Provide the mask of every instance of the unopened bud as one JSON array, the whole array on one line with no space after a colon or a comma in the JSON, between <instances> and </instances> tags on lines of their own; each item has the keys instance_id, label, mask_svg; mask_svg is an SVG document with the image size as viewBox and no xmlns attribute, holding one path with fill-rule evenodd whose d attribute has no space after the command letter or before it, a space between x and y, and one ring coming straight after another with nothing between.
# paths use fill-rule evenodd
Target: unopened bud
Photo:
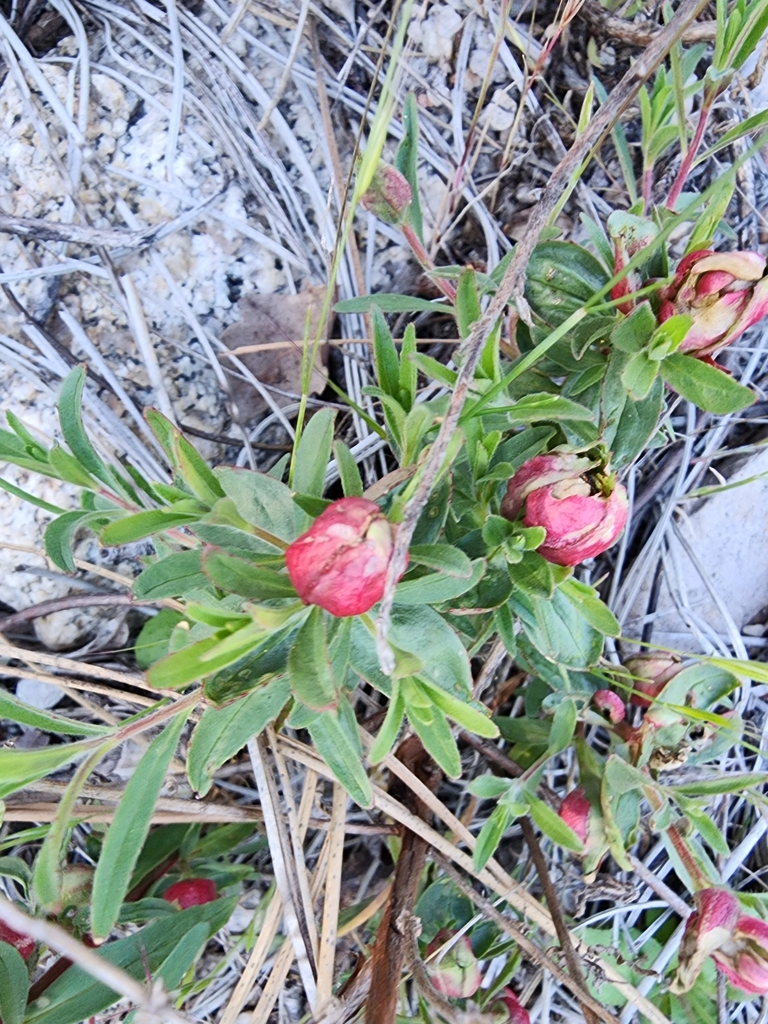
<instances>
[{"instance_id":1,"label":"unopened bud","mask_svg":"<svg viewBox=\"0 0 768 1024\"><path fill-rule=\"evenodd\" d=\"M402 173L390 165L380 162L369 187L360 199L361 205L385 223L398 224L402 222L412 198L412 190L407 180Z\"/></svg>"}]
</instances>

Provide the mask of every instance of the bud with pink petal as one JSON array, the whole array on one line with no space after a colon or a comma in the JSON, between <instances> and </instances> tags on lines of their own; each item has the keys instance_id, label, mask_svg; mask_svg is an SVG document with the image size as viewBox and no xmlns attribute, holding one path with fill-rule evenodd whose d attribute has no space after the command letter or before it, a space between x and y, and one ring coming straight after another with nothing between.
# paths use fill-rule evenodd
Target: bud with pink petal
<instances>
[{"instance_id":1,"label":"bud with pink petal","mask_svg":"<svg viewBox=\"0 0 768 1024\"><path fill-rule=\"evenodd\" d=\"M620 697L612 691L607 689L603 689L596 691L593 695L593 702L597 710L612 724L616 724L624 719L626 712L624 703Z\"/></svg>"},{"instance_id":2,"label":"bud with pink petal","mask_svg":"<svg viewBox=\"0 0 768 1024\"><path fill-rule=\"evenodd\" d=\"M426 963L427 971L434 987L441 995L451 998L467 998L473 996L482 983L482 974L468 937L464 935L442 955L438 955ZM450 940L452 933L442 929L427 947L427 957L438 950Z\"/></svg>"},{"instance_id":3,"label":"bud with pink petal","mask_svg":"<svg viewBox=\"0 0 768 1024\"><path fill-rule=\"evenodd\" d=\"M191 878L179 881L170 886L163 894L163 899L178 906L181 910L215 901L220 897L216 885L212 880L203 878Z\"/></svg>"},{"instance_id":4,"label":"bud with pink petal","mask_svg":"<svg viewBox=\"0 0 768 1024\"><path fill-rule=\"evenodd\" d=\"M288 575L303 603L317 605L338 617L361 614L369 610L383 595L387 571L394 547L394 528L375 502L359 497L347 497L334 502L325 509L308 530L288 547L285 555Z\"/></svg>"},{"instance_id":5,"label":"bud with pink petal","mask_svg":"<svg viewBox=\"0 0 768 1024\"><path fill-rule=\"evenodd\" d=\"M742 251L719 253L709 250L700 250L687 255L679 264L672 284L660 292L659 322L681 314L690 316L693 322L680 346L680 350L700 358L715 353L731 343L768 313L768 281L765 258L756 252Z\"/></svg>"},{"instance_id":6,"label":"bud with pink petal","mask_svg":"<svg viewBox=\"0 0 768 1024\"><path fill-rule=\"evenodd\" d=\"M650 707L652 700L658 696L669 681L682 670L682 662L677 658L661 654L644 654L632 657L625 662L624 666L632 677L631 684L635 692L628 698L631 704L644 708Z\"/></svg>"},{"instance_id":7,"label":"bud with pink petal","mask_svg":"<svg viewBox=\"0 0 768 1024\"><path fill-rule=\"evenodd\" d=\"M512 989L507 987L498 996L486 1009L486 1014L494 1024L531 1024L529 1013L522 1005Z\"/></svg>"},{"instance_id":8,"label":"bud with pink petal","mask_svg":"<svg viewBox=\"0 0 768 1024\"><path fill-rule=\"evenodd\" d=\"M380 161L369 187L360 199L361 205L382 221L391 224L400 224L405 217L412 198L412 190L407 180L402 173L390 165Z\"/></svg>"},{"instance_id":9,"label":"bud with pink petal","mask_svg":"<svg viewBox=\"0 0 768 1024\"><path fill-rule=\"evenodd\" d=\"M768 994L768 923L754 916L742 914L738 899L731 891L709 887L696 893L697 910L687 920L680 948L678 972L671 986L672 992L683 993L692 988L707 957L712 956L717 966L735 986L750 994Z\"/></svg>"},{"instance_id":10,"label":"bud with pink petal","mask_svg":"<svg viewBox=\"0 0 768 1024\"><path fill-rule=\"evenodd\" d=\"M561 818L584 843L587 841L589 829L590 816L592 812L592 806L583 788L579 787L566 796L561 805L559 812Z\"/></svg>"},{"instance_id":11,"label":"bud with pink petal","mask_svg":"<svg viewBox=\"0 0 768 1024\"><path fill-rule=\"evenodd\" d=\"M545 559L562 566L574 566L605 551L618 539L626 523L628 512L627 492L612 475L604 472L586 473L594 465L590 460L568 453L552 453L535 457L523 465L509 482L506 494L501 504L501 514L512 521L525 505L524 523L526 527L543 527L546 533L545 541L537 550Z\"/></svg>"}]
</instances>

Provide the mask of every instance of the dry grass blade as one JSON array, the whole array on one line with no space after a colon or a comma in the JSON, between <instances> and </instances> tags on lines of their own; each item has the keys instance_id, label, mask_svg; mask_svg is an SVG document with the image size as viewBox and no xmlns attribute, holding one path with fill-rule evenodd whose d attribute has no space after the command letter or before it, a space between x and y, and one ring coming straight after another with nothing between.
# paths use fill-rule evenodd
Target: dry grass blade
<instances>
[{"instance_id":1,"label":"dry grass blade","mask_svg":"<svg viewBox=\"0 0 768 1024\"><path fill-rule=\"evenodd\" d=\"M326 842L329 850L327 875L323 906L322 928L320 939L318 963L318 1008L332 996L342 876L346 811L348 799L346 791L336 782L333 789L333 798L330 828Z\"/></svg>"},{"instance_id":2,"label":"dry grass blade","mask_svg":"<svg viewBox=\"0 0 768 1024\"><path fill-rule=\"evenodd\" d=\"M309 1004L313 1009L317 1001L316 970L312 948L306 921L302 921L303 909L291 845L286 834L274 777L270 772L271 760L265 739L259 737L249 741L248 749L264 815L264 821L275 878L283 902L285 926L296 956L299 972Z\"/></svg>"}]
</instances>

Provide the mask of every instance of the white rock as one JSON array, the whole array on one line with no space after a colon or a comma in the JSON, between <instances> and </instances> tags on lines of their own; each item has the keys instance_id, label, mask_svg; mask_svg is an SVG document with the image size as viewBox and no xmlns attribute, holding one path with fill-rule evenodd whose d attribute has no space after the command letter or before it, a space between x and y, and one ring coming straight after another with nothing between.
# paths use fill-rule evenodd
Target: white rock
<instances>
[{"instance_id":1,"label":"white rock","mask_svg":"<svg viewBox=\"0 0 768 1024\"><path fill-rule=\"evenodd\" d=\"M16 687L16 694L17 698L32 707L42 710L53 708L63 699L64 693L60 688L52 684L36 679L23 678L18 681Z\"/></svg>"}]
</instances>

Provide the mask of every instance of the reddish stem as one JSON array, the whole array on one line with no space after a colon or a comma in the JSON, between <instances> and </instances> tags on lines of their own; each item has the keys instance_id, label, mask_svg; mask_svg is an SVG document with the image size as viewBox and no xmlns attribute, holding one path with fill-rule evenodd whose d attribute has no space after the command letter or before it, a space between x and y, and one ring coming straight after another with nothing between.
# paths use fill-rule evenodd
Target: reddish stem
<instances>
[{"instance_id":1,"label":"reddish stem","mask_svg":"<svg viewBox=\"0 0 768 1024\"><path fill-rule=\"evenodd\" d=\"M674 211L675 205L684 187L694 159L700 146L711 110L715 99L715 94L710 97L705 95L701 107L697 124L692 142L682 160L678 174L670 192L666 205L667 209Z\"/></svg>"},{"instance_id":2,"label":"reddish stem","mask_svg":"<svg viewBox=\"0 0 768 1024\"><path fill-rule=\"evenodd\" d=\"M434 264L410 224L402 223L401 229L420 264L427 270L431 271L435 269ZM439 277L434 280L438 286L449 300L454 303L456 299L456 290L450 282Z\"/></svg>"}]
</instances>

